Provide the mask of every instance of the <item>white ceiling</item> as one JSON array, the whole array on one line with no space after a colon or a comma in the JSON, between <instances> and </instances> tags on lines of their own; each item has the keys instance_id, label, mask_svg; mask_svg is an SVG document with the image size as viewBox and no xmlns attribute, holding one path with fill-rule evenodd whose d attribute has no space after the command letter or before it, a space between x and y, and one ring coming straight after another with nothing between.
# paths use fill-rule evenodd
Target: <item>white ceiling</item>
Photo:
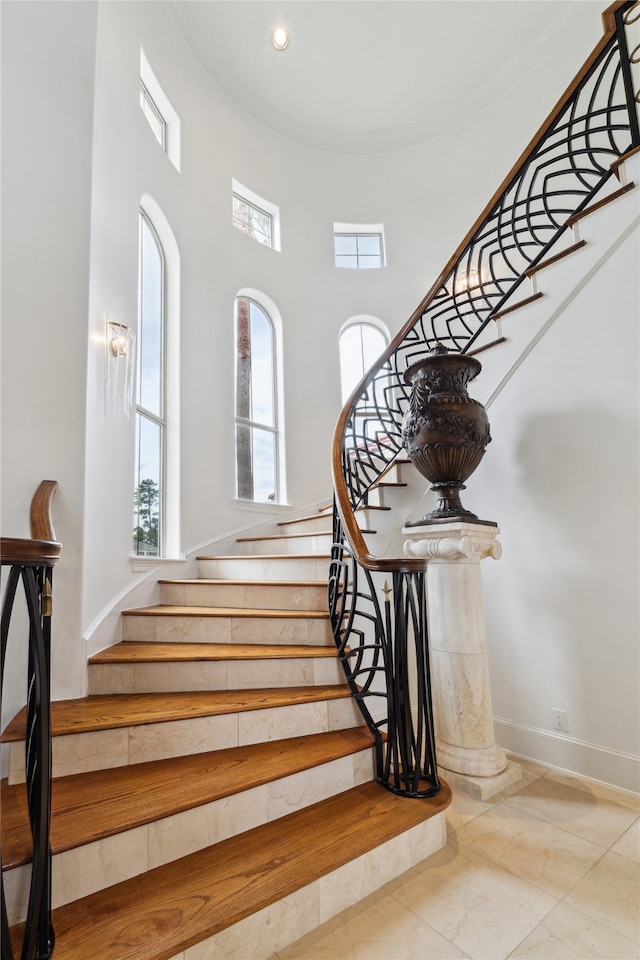
<instances>
[{"instance_id":1,"label":"white ceiling","mask_svg":"<svg viewBox=\"0 0 640 960\"><path fill-rule=\"evenodd\" d=\"M568 15L593 17L598 27L601 4L590 0L168 0L167 6L184 37L211 77L246 111L280 133L307 146L350 152L382 152L422 142L446 131L492 100L552 47L560 45ZM285 26L292 37L288 50L278 53L269 42L274 27Z\"/></svg>"}]
</instances>

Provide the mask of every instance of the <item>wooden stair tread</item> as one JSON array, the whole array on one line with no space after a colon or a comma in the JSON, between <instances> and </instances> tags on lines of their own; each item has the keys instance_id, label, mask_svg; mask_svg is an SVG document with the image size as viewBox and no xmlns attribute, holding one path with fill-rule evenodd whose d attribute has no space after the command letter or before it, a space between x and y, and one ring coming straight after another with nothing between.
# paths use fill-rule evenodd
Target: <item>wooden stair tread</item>
<instances>
[{"instance_id":1,"label":"wooden stair tread","mask_svg":"<svg viewBox=\"0 0 640 960\"><path fill-rule=\"evenodd\" d=\"M288 520L278 521L277 525L280 527L290 526L304 522L321 518L321 513L315 513L313 514L304 516L293 519ZM314 531L310 531L307 535L314 535Z\"/></svg>"},{"instance_id":2,"label":"wooden stair tread","mask_svg":"<svg viewBox=\"0 0 640 960\"><path fill-rule=\"evenodd\" d=\"M561 260L586 246L586 241L581 240L543 260L536 265L525 272L525 275L530 278L543 269Z\"/></svg>"},{"instance_id":3,"label":"wooden stair tread","mask_svg":"<svg viewBox=\"0 0 640 960\"><path fill-rule=\"evenodd\" d=\"M261 743L80 774L54 779L52 783L51 846L55 854L197 807L366 749L373 746L373 735L364 727L360 727ZM4 870L30 862L32 846L28 817L26 789L24 784L9 785L2 783L2 855Z\"/></svg>"},{"instance_id":4,"label":"wooden stair tread","mask_svg":"<svg viewBox=\"0 0 640 960\"><path fill-rule=\"evenodd\" d=\"M160 584L187 585L240 586L246 586L305 587L327 587L327 580L276 580L266 579L262 581L256 580L221 578L195 578L191 579L160 579L156 581Z\"/></svg>"},{"instance_id":5,"label":"wooden stair tread","mask_svg":"<svg viewBox=\"0 0 640 960\"><path fill-rule=\"evenodd\" d=\"M90 664L174 662L279 659L319 658L336 658L336 645L268 644L249 644L214 642L192 643L184 642L122 641L88 658Z\"/></svg>"},{"instance_id":6,"label":"wooden stair tread","mask_svg":"<svg viewBox=\"0 0 640 960\"><path fill-rule=\"evenodd\" d=\"M513 312L538 300L543 296L543 292L537 292L501 310L493 315L491 319L495 321Z\"/></svg>"},{"instance_id":7,"label":"wooden stair tread","mask_svg":"<svg viewBox=\"0 0 640 960\"><path fill-rule=\"evenodd\" d=\"M287 534L267 535L251 537L242 537L236 538L236 542L241 543L251 542L278 541L309 538L309 537L332 536L333 530L328 530L314 531L292 534Z\"/></svg>"},{"instance_id":8,"label":"wooden stair tread","mask_svg":"<svg viewBox=\"0 0 640 960\"><path fill-rule=\"evenodd\" d=\"M55 701L50 705L53 737L102 730L249 711L349 697L350 693L347 684L315 686L196 692L92 695L81 699ZM2 742L13 742L25 739L26 725L26 708L23 708L8 725L2 736Z\"/></svg>"},{"instance_id":9,"label":"wooden stair tread","mask_svg":"<svg viewBox=\"0 0 640 960\"><path fill-rule=\"evenodd\" d=\"M161 616L204 617L217 618L221 617L242 618L317 619L328 619L330 614L326 611L292 610L225 607L197 606L161 604L147 607L130 609L122 611L122 616Z\"/></svg>"},{"instance_id":10,"label":"wooden stair tread","mask_svg":"<svg viewBox=\"0 0 640 960\"><path fill-rule=\"evenodd\" d=\"M398 797L370 782L156 869L54 910L52 918L56 936L56 960L166 960L319 878L440 812L450 803L450 791L444 782L440 793L430 800L410 800Z\"/></svg>"},{"instance_id":11,"label":"wooden stair tread","mask_svg":"<svg viewBox=\"0 0 640 960\"><path fill-rule=\"evenodd\" d=\"M571 226L624 195L635 188L635 182L631 181L604 197L600 200L590 205L581 211L569 217L566 222L567 226Z\"/></svg>"},{"instance_id":12,"label":"wooden stair tread","mask_svg":"<svg viewBox=\"0 0 640 960\"><path fill-rule=\"evenodd\" d=\"M481 346L471 350L467 351L466 356L474 356L479 353L483 352L493 347L501 344L507 342L507 337L499 337Z\"/></svg>"},{"instance_id":13,"label":"wooden stair tread","mask_svg":"<svg viewBox=\"0 0 640 960\"><path fill-rule=\"evenodd\" d=\"M195 557L197 561L215 561L219 560L258 561L286 559L295 562L305 559L324 559L331 560L330 554L314 553L305 554L299 553L294 554L248 555L242 555L238 554L230 555L203 555ZM276 540L281 538L274 537Z\"/></svg>"}]
</instances>

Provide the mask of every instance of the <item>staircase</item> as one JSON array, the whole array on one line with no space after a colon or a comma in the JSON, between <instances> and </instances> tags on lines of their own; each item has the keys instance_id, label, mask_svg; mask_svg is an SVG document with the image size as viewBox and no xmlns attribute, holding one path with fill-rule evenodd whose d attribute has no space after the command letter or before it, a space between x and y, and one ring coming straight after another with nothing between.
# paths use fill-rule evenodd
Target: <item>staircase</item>
<instances>
[{"instance_id":1,"label":"staircase","mask_svg":"<svg viewBox=\"0 0 640 960\"><path fill-rule=\"evenodd\" d=\"M373 781L372 734L363 726L338 662L326 610L331 518L326 512L281 525L277 536L241 539L237 556L199 557L199 580L160 580L158 606L125 611L122 618L122 642L90 658L88 697L52 703L53 774L51 836L56 960L156 960L223 957L266 958L442 847L445 837L444 812L451 796L445 784L434 799L403 800ZM3 866L10 925L17 946L28 897L31 845L24 785L25 714L20 713L2 737L11 744L9 782L3 785ZM374 509L361 513L368 523ZM382 490L375 505L383 510Z\"/></svg>"}]
</instances>

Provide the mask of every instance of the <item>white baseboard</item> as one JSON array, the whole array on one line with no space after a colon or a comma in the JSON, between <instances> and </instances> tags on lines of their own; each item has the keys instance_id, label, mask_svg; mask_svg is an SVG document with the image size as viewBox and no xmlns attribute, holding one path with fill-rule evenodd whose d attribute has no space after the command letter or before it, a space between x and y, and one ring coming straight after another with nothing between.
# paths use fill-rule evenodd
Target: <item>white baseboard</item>
<instances>
[{"instance_id":1,"label":"white baseboard","mask_svg":"<svg viewBox=\"0 0 640 960\"><path fill-rule=\"evenodd\" d=\"M573 773L580 776L636 794L640 793L640 757L611 749L543 729L531 727L494 716L495 739L505 750L516 755Z\"/></svg>"}]
</instances>

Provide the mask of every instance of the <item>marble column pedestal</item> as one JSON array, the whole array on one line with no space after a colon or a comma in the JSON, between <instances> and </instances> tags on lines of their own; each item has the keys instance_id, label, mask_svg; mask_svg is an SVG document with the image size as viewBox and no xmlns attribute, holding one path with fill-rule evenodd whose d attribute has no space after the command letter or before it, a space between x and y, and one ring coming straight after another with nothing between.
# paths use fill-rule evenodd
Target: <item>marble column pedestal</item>
<instances>
[{"instance_id":1,"label":"marble column pedestal","mask_svg":"<svg viewBox=\"0 0 640 960\"><path fill-rule=\"evenodd\" d=\"M463 522L452 522L403 528L405 556L426 560L426 583L432 686L438 767L450 786L481 800L487 800L518 781L521 775L520 765L508 761L503 751L496 743L494 737L483 609L480 563L485 556L499 559L501 552L497 527Z\"/></svg>"}]
</instances>

